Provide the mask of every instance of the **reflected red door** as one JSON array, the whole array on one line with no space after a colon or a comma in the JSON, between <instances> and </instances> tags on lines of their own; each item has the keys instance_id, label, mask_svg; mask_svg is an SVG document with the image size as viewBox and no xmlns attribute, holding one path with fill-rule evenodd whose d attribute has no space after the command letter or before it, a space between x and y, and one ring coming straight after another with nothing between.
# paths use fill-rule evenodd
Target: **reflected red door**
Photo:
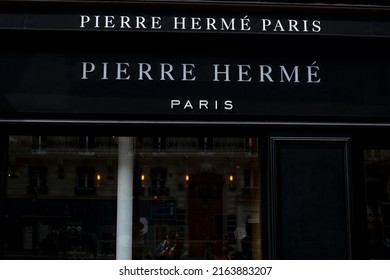
<instances>
[{"instance_id":1,"label":"reflected red door","mask_svg":"<svg viewBox=\"0 0 390 280\"><path fill-rule=\"evenodd\" d=\"M213 173L199 173L190 176L189 189L189 256L198 259L203 259L210 253L213 255L219 255L222 250L222 237L223 233L222 222L222 192L224 183L222 175Z\"/></svg>"}]
</instances>

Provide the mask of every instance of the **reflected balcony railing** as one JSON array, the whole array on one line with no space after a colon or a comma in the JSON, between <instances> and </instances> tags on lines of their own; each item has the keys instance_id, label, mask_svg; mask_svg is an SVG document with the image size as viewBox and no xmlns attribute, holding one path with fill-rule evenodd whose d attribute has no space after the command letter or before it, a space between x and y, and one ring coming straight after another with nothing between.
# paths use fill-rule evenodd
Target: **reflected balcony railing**
<instances>
[{"instance_id":1,"label":"reflected balcony railing","mask_svg":"<svg viewBox=\"0 0 390 280\"><path fill-rule=\"evenodd\" d=\"M223 154L246 154L248 155L257 153L257 141L253 138L235 138L213 137L136 137L134 144L134 149L136 154L146 155L161 154ZM13 137L14 141L10 141L9 146L11 154L65 154L90 155L101 154L114 155L118 153L118 146L116 137L89 137L85 139L78 137L65 136L65 137L56 136L37 139L34 137L24 137L19 140L18 137Z\"/></svg>"}]
</instances>

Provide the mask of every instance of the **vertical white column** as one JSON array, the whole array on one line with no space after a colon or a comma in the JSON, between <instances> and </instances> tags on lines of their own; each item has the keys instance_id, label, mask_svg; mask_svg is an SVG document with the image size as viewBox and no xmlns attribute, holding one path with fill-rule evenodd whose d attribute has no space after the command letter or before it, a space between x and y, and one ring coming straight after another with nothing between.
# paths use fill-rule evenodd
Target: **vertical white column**
<instances>
[{"instance_id":1,"label":"vertical white column","mask_svg":"<svg viewBox=\"0 0 390 280\"><path fill-rule=\"evenodd\" d=\"M133 137L119 137L118 142L118 173L117 208L117 214L116 259L121 260L128 260L132 259L132 236L133 204L133 182L134 158Z\"/></svg>"}]
</instances>

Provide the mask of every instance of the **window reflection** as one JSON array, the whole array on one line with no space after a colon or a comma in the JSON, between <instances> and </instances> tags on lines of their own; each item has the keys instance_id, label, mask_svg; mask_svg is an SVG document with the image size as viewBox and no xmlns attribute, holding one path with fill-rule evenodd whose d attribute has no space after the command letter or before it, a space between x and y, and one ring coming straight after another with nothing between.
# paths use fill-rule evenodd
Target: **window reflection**
<instances>
[{"instance_id":1,"label":"window reflection","mask_svg":"<svg viewBox=\"0 0 390 280\"><path fill-rule=\"evenodd\" d=\"M260 202L258 156L256 138L229 138L206 136L192 137L136 137L134 147L133 218L132 247L134 259L261 259L260 230ZM116 226L118 151L118 136L11 136L9 140L9 174L7 188L7 214L5 238L5 257L11 259L116 259Z\"/></svg>"}]
</instances>

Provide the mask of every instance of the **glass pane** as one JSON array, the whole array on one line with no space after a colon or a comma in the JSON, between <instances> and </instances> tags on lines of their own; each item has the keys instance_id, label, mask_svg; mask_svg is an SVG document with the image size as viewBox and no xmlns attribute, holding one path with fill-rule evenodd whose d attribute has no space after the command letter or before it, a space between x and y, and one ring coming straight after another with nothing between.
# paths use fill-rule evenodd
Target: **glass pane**
<instances>
[{"instance_id":1,"label":"glass pane","mask_svg":"<svg viewBox=\"0 0 390 280\"><path fill-rule=\"evenodd\" d=\"M367 217L368 251L369 257L371 259L390 259L390 150L365 150L365 157L366 183Z\"/></svg>"},{"instance_id":2,"label":"glass pane","mask_svg":"<svg viewBox=\"0 0 390 280\"><path fill-rule=\"evenodd\" d=\"M134 169L128 172L134 178L132 188L133 229L131 233L133 259L261 259L260 228L260 210L259 171L257 141L252 138L194 137L133 137ZM13 259L116 259L116 236L117 222L118 160L118 137L108 136L10 136L9 141L9 171L7 191L5 246L5 258Z\"/></svg>"},{"instance_id":3,"label":"glass pane","mask_svg":"<svg viewBox=\"0 0 390 280\"><path fill-rule=\"evenodd\" d=\"M9 172L8 176L6 210L7 214L5 240L5 257L11 259L27 259L31 258L46 259L76 259L115 258L116 197L117 184L115 180L115 173L117 161L117 150L115 137L99 137L93 138L85 136L10 136L9 141Z\"/></svg>"}]
</instances>

